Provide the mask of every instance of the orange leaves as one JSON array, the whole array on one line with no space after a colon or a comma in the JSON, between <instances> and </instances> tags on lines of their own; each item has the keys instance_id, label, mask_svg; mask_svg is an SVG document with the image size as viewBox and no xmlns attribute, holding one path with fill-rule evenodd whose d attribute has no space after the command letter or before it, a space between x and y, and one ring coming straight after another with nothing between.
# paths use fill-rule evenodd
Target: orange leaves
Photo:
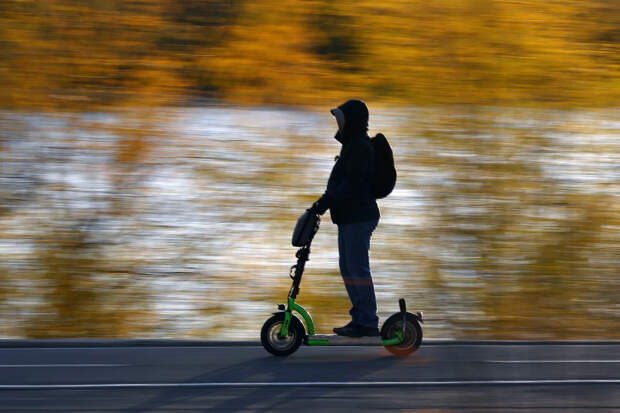
<instances>
[{"instance_id":1,"label":"orange leaves","mask_svg":"<svg viewBox=\"0 0 620 413\"><path fill-rule=\"evenodd\" d=\"M236 103L318 105L358 94L378 101L414 104L463 103L512 105L609 106L620 100L617 26L620 19L620 9L591 0L544 3L533 2L439 0L434 2L386 1L263 0L239 1L208 0L200 1L145 0L138 3L108 1L82 3L64 0L7 2L0 18L0 101L4 107L75 110L124 106L147 106L175 104L184 99L215 98Z\"/></svg>"}]
</instances>

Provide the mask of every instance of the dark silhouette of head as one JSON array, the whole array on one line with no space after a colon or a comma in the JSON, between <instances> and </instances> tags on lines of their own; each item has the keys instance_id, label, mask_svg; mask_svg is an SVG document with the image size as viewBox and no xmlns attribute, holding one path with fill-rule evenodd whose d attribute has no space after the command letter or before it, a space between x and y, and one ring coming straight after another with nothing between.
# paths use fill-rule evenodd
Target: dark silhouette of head
<instances>
[{"instance_id":1,"label":"dark silhouette of head","mask_svg":"<svg viewBox=\"0 0 620 413\"><path fill-rule=\"evenodd\" d=\"M344 125L336 134L335 138L344 145L352 140L353 138L361 136L367 136L369 114L367 106L363 101L355 99L351 99L336 108L331 110L331 113L338 117L337 111L341 112L344 118Z\"/></svg>"}]
</instances>

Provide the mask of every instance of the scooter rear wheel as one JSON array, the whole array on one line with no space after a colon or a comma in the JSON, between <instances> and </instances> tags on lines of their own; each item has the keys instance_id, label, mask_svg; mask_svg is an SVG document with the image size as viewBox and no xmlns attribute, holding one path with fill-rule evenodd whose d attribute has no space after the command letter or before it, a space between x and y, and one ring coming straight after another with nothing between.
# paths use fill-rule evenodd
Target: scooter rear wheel
<instances>
[{"instance_id":1,"label":"scooter rear wheel","mask_svg":"<svg viewBox=\"0 0 620 413\"><path fill-rule=\"evenodd\" d=\"M400 344L391 346L384 346L392 354L400 356L406 356L416 351L421 345L423 336L422 329L416 316L407 312L406 315L406 325L403 340ZM383 340L391 339L397 337L396 332L398 331L402 332L402 326L403 320L402 313L395 313L384 322L381 331L381 336Z\"/></svg>"},{"instance_id":2,"label":"scooter rear wheel","mask_svg":"<svg viewBox=\"0 0 620 413\"><path fill-rule=\"evenodd\" d=\"M287 356L295 352L301 344L305 335L305 330L300 320L293 315L291 321L287 337L281 337L280 334L285 317L284 312L277 313L265 322L261 330L261 342L264 348L271 354L282 357Z\"/></svg>"}]
</instances>

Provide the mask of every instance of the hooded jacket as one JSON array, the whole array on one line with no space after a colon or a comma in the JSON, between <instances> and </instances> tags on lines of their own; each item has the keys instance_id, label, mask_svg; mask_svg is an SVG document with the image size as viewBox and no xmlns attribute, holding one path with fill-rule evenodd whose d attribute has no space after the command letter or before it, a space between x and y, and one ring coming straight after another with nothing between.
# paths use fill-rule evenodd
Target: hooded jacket
<instances>
[{"instance_id":1,"label":"hooded jacket","mask_svg":"<svg viewBox=\"0 0 620 413\"><path fill-rule=\"evenodd\" d=\"M343 128L336 133L335 137L343 146L331 172L325 192L315 205L317 212L321 214L330 209L332 222L338 225L379 219L380 215L376 201L372 193L371 184L375 163L373 147L367 134L368 126L368 110L364 102L357 100L350 100L338 107L344 115L345 120Z\"/></svg>"}]
</instances>

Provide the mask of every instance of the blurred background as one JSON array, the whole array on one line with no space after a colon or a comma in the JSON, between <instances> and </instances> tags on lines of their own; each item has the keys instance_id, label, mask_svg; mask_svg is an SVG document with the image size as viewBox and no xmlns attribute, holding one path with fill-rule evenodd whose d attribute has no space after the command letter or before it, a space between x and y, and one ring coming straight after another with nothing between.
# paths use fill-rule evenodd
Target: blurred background
<instances>
[{"instance_id":1,"label":"blurred background","mask_svg":"<svg viewBox=\"0 0 620 413\"><path fill-rule=\"evenodd\" d=\"M560 1L456 0L414 1L264 0L4 0L0 2L0 337L160 337L222 339L257 339L261 324L285 299L290 283L287 270L295 261L290 236L297 217L322 193L339 146L332 138L337 125L327 110L352 97L364 98L371 110L370 133L384 132L393 146L399 178L394 193L379 203L383 218L373 237L371 259L381 319L397 310L397 298L406 296L410 308L426 313L426 337L466 339L620 339L620 2L599 0ZM338 271L336 232L327 215L316 238L299 297L324 333L347 321L349 302Z\"/></svg>"}]
</instances>

